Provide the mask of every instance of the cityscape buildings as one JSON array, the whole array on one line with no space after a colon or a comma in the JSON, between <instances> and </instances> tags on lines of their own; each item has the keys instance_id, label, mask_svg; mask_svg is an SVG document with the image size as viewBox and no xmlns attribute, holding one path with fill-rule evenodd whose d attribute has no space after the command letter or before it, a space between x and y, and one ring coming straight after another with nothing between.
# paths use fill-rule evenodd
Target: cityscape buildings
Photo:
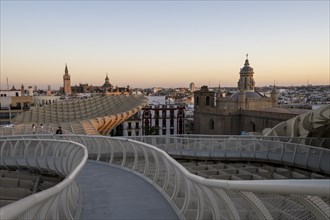
<instances>
[{"instance_id":1,"label":"cityscape buildings","mask_svg":"<svg viewBox=\"0 0 330 220\"><path fill-rule=\"evenodd\" d=\"M19 219L154 220L330 220L330 152L329 11L330 1L63 1L0 1L0 213L0 220ZM249 50L253 57L239 58Z\"/></svg>"},{"instance_id":2,"label":"cityscape buildings","mask_svg":"<svg viewBox=\"0 0 330 220\"><path fill-rule=\"evenodd\" d=\"M164 96L147 96L148 100L148 105L142 108L142 110L115 128L112 135L117 136L133 136L156 135L163 135L184 134L186 129L185 105L175 104L169 99Z\"/></svg>"},{"instance_id":3,"label":"cityscape buildings","mask_svg":"<svg viewBox=\"0 0 330 220\"><path fill-rule=\"evenodd\" d=\"M121 91L111 85L108 74L103 85L98 87L81 85L82 91L89 94L79 95L78 88L71 86L67 66L65 70L63 89L56 96L49 86L46 92L34 91L32 85L27 92L22 85L20 90L1 91L1 124L8 117L13 126L0 128L1 141L0 184L0 218L16 218L27 213L35 218L48 219L55 215L67 220L73 216L77 219L107 219L106 210L124 209L134 213L133 219L233 219L278 219L295 217L327 218L330 167L329 162L330 151L326 147L329 143L330 108L327 104L311 112L312 107L292 100L302 100L301 94L313 93L302 101L314 104L329 102L329 94L296 90L299 98L293 98L287 104L280 101L287 100L286 95L279 99L280 92L273 86L256 91L253 70L247 58L241 70L237 88L209 88L203 85L200 90L193 92L195 87L192 82L189 88L156 88L143 90L127 88ZM140 206L136 214L133 207L149 197L153 198L152 204ZM38 195L48 198L47 202L35 202ZM114 215L119 219L129 216L125 211ZM89 186L98 182L97 191ZM281 94L292 94L290 90L283 90ZM222 132L227 136L215 136ZM131 192L122 194L122 189ZM291 204L283 209L282 204ZM328 90L321 87L320 92ZM108 136L126 136L113 138Z\"/></svg>"},{"instance_id":4,"label":"cityscape buildings","mask_svg":"<svg viewBox=\"0 0 330 220\"><path fill-rule=\"evenodd\" d=\"M0 143L1 148L0 217L6 220L28 215L38 219L48 219L57 215L61 219L69 219L73 216L78 219L109 219L107 211L111 210L111 218L118 219L128 218L133 219L230 219L235 218L252 220L260 218L269 219L297 218L314 219L327 219L329 206L329 163L330 152L327 146L330 139L285 136L281 137L245 136L157 136L137 137L133 139L71 134L47 134L45 129L37 132L33 130L19 130L15 127L10 135L2 136ZM303 126L313 125L319 130L328 129L330 121L330 109L328 104L302 117ZM75 108L76 102L70 100L62 110L70 118L71 107L80 112L84 109ZM294 121L286 123L295 131L299 130ZM124 98L122 104L131 100ZM105 100L96 100L103 105Z\"/></svg>"},{"instance_id":5,"label":"cityscape buildings","mask_svg":"<svg viewBox=\"0 0 330 220\"><path fill-rule=\"evenodd\" d=\"M198 134L236 135L251 132L260 134L265 128L273 127L280 122L285 121L299 114L306 112L307 110L300 109L278 108L278 98L279 94L274 85L270 92L270 97L256 91L253 68L250 66L248 58L247 56L244 65L240 70L240 77L238 83L237 92L235 92L229 96L225 96L222 90L219 88L217 92L209 90L207 86L203 86L200 90L194 92L194 132Z\"/></svg>"},{"instance_id":6,"label":"cityscape buildings","mask_svg":"<svg viewBox=\"0 0 330 220\"><path fill-rule=\"evenodd\" d=\"M71 83L71 77L69 73L67 65L65 65L65 72L63 76L63 85L64 86L59 89L67 96L81 96L81 94L83 94L82 96L89 96L86 94L95 93L104 94L108 95L117 94L131 94L131 89L129 86L125 87L117 87L119 86L114 87L110 82L109 78L108 73L106 75L104 84L100 86L96 86L90 85L86 83L85 84L81 83L78 85L72 86Z\"/></svg>"}]
</instances>

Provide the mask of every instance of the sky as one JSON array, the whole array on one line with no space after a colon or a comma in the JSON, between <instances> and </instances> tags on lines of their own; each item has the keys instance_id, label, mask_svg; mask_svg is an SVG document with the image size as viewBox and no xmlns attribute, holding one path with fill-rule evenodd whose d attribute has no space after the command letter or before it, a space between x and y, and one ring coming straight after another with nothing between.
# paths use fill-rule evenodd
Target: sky
<instances>
[{"instance_id":1,"label":"sky","mask_svg":"<svg viewBox=\"0 0 330 220\"><path fill-rule=\"evenodd\" d=\"M244 65L245 57L248 52L250 64L254 69L254 77L257 87L274 84L281 85L330 85L329 60L329 1L162 1L11 1L1 0L1 33L0 37L1 73L1 89L7 89L7 77L9 87L35 85L44 90L49 84L53 90L63 85L64 68L67 63L72 85L86 83L94 85L102 85L108 72L111 85L148 88L146 87L188 87L192 81L198 87L203 85L214 86L237 86L240 68Z\"/></svg>"}]
</instances>

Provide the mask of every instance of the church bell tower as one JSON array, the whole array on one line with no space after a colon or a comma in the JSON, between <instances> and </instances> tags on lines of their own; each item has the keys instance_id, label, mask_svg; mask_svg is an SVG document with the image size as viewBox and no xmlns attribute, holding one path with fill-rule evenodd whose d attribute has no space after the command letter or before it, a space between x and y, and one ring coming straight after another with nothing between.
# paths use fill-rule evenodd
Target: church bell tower
<instances>
[{"instance_id":1,"label":"church bell tower","mask_svg":"<svg viewBox=\"0 0 330 220\"><path fill-rule=\"evenodd\" d=\"M246 54L246 58L244 66L240 71L240 78L238 82L238 90L240 91L249 92L253 92L255 89L255 82L253 76L254 72L252 66L251 68L249 62L248 58L248 54Z\"/></svg>"},{"instance_id":2,"label":"church bell tower","mask_svg":"<svg viewBox=\"0 0 330 220\"><path fill-rule=\"evenodd\" d=\"M65 95L71 95L71 84L70 75L68 73L68 69L66 63L65 66L65 74L63 75L64 91Z\"/></svg>"}]
</instances>

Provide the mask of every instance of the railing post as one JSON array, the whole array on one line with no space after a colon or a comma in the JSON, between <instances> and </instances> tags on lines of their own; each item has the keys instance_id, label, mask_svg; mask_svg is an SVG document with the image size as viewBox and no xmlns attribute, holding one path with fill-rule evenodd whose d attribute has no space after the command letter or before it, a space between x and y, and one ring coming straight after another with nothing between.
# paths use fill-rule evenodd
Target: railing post
<instances>
[{"instance_id":1,"label":"railing post","mask_svg":"<svg viewBox=\"0 0 330 220\"><path fill-rule=\"evenodd\" d=\"M324 151L324 149L322 149L318 160L318 167L320 171L321 169L321 165L320 167L321 161L321 159L323 155Z\"/></svg>"},{"instance_id":2,"label":"railing post","mask_svg":"<svg viewBox=\"0 0 330 220\"><path fill-rule=\"evenodd\" d=\"M308 158L311 146L310 148L309 146L306 154L305 163L305 167L308 168L307 164L308 162Z\"/></svg>"},{"instance_id":3,"label":"railing post","mask_svg":"<svg viewBox=\"0 0 330 220\"><path fill-rule=\"evenodd\" d=\"M254 147L253 158L255 162L256 159L256 143L257 139L252 140L254 141Z\"/></svg>"},{"instance_id":4,"label":"railing post","mask_svg":"<svg viewBox=\"0 0 330 220\"><path fill-rule=\"evenodd\" d=\"M296 154L297 146L295 143L295 146L293 156L292 164L294 165L295 164L295 160Z\"/></svg>"},{"instance_id":5,"label":"railing post","mask_svg":"<svg viewBox=\"0 0 330 220\"><path fill-rule=\"evenodd\" d=\"M284 142L282 142L281 145L281 151L280 162L282 165L283 160L284 150Z\"/></svg>"}]
</instances>

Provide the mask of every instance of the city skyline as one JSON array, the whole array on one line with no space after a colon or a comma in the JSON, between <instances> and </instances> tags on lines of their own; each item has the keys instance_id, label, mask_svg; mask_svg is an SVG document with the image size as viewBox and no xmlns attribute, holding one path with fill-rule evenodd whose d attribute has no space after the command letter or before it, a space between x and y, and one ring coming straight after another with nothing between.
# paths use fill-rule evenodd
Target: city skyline
<instances>
[{"instance_id":1,"label":"city skyline","mask_svg":"<svg viewBox=\"0 0 330 220\"><path fill-rule=\"evenodd\" d=\"M256 85L258 87L272 84L283 85L305 85L309 83L315 85L329 85L329 1L233 1L159 1L155 2L145 1L132 2L104 1L45 1L1 1L1 89L6 89L6 77L9 81L9 85L36 85L44 90L50 84L53 90L63 86L64 63L67 63L71 77L71 85L86 83L94 85L102 85L107 72L112 85L138 87L188 87L190 82L194 82L197 87L204 85L215 86L237 86L240 68L244 65L245 53L249 54L250 65L254 68Z\"/></svg>"}]
</instances>

